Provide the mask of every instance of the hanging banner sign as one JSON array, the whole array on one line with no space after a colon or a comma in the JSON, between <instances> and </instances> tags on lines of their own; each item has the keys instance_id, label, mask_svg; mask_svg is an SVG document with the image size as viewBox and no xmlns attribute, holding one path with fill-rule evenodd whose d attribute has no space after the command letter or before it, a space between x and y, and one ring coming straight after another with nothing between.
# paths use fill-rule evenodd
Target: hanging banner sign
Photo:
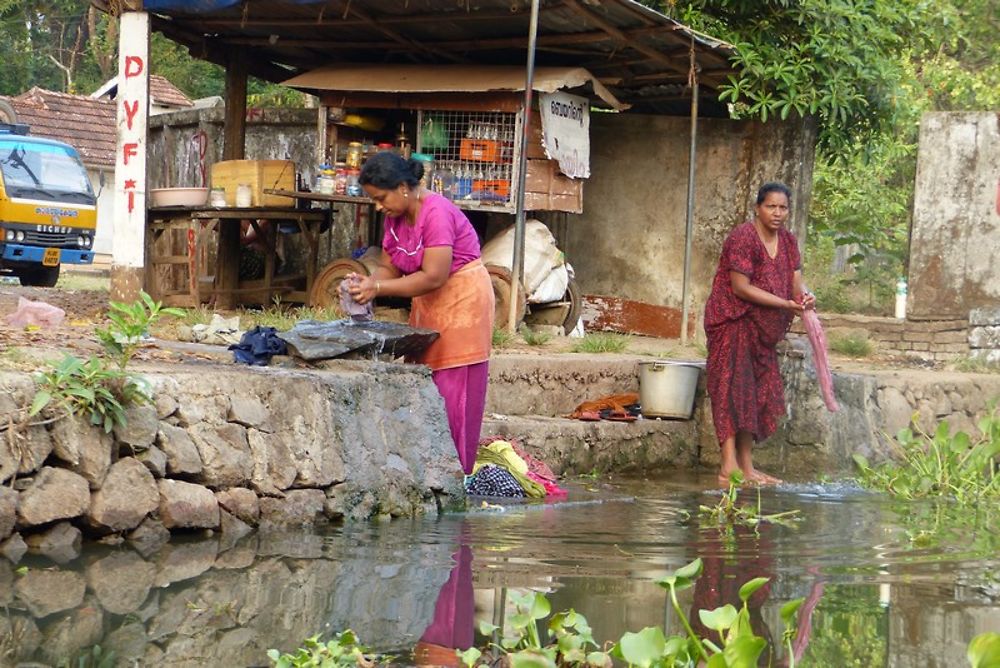
<instances>
[{"instance_id":1,"label":"hanging banner sign","mask_svg":"<svg viewBox=\"0 0 1000 668\"><path fill-rule=\"evenodd\" d=\"M541 119L542 141L547 156L558 162L560 171L570 178L588 178L590 174L589 161L590 148L589 143L589 99L558 91L553 93L540 93L539 102Z\"/></svg>"}]
</instances>

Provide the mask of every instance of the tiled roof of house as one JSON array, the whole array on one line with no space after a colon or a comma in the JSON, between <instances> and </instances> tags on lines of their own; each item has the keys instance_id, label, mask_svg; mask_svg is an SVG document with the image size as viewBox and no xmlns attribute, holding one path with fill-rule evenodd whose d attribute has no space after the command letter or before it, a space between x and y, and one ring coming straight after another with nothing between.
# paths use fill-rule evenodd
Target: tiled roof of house
<instances>
[{"instance_id":1,"label":"tiled roof of house","mask_svg":"<svg viewBox=\"0 0 1000 668\"><path fill-rule=\"evenodd\" d=\"M181 108L188 108L193 106L194 102L164 77L159 75L150 75L149 80L149 87L151 100L156 104L163 106L171 106Z\"/></svg>"},{"instance_id":2,"label":"tiled roof of house","mask_svg":"<svg viewBox=\"0 0 1000 668\"><path fill-rule=\"evenodd\" d=\"M17 96L3 98L13 106L18 116L17 122L29 125L31 135L58 140L71 145L78 150L84 163L89 166L111 167L115 164L116 110L114 102L82 96L50 91L35 87Z\"/></svg>"}]
</instances>

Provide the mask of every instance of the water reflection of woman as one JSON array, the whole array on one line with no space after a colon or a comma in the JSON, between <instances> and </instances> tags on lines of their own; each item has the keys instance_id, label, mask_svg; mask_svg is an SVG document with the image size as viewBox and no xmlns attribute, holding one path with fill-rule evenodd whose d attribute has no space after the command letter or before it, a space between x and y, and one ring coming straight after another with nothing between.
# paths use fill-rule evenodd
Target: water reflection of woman
<instances>
[{"instance_id":1,"label":"water reflection of woman","mask_svg":"<svg viewBox=\"0 0 1000 668\"><path fill-rule=\"evenodd\" d=\"M451 557L455 563L448 579L440 590L435 606L433 619L414 648L414 659L417 666L457 666L462 665L457 653L472 647L474 640L474 594L472 580L472 550L464 541Z\"/></svg>"}]
</instances>

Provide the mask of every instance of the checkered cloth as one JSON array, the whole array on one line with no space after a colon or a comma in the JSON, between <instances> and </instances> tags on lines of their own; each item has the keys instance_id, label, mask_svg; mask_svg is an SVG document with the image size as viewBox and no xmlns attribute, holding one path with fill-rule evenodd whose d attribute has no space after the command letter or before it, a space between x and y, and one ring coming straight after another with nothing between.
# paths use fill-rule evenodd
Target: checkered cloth
<instances>
[{"instance_id":1,"label":"checkered cloth","mask_svg":"<svg viewBox=\"0 0 1000 668\"><path fill-rule=\"evenodd\" d=\"M501 467L492 465L484 465L467 481L466 490L468 495L514 498L525 498L525 490L509 472Z\"/></svg>"}]
</instances>

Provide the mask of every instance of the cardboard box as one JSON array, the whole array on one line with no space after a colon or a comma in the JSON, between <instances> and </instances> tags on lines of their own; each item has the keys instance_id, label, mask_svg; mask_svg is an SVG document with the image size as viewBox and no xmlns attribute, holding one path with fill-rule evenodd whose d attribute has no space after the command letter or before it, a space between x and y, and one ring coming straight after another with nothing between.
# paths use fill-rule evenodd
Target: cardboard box
<instances>
[{"instance_id":1,"label":"cardboard box","mask_svg":"<svg viewBox=\"0 0 1000 668\"><path fill-rule=\"evenodd\" d=\"M548 160L528 159L525 178L525 210L539 210L562 211L574 213L583 213L583 179L571 179L559 172L556 161Z\"/></svg>"},{"instance_id":2,"label":"cardboard box","mask_svg":"<svg viewBox=\"0 0 1000 668\"><path fill-rule=\"evenodd\" d=\"M541 116L537 111L532 111L529 129L529 135L526 152L528 160L535 159L547 159L542 141Z\"/></svg>"},{"instance_id":3,"label":"cardboard box","mask_svg":"<svg viewBox=\"0 0 1000 668\"><path fill-rule=\"evenodd\" d=\"M266 194L262 190L271 189L294 190L296 169L293 160L229 160L214 163L211 168L211 187L225 189L227 206L235 206L237 186L243 184L249 185L251 189L251 207L294 207L295 199L278 195Z\"/></svg>"}]
</instances>

